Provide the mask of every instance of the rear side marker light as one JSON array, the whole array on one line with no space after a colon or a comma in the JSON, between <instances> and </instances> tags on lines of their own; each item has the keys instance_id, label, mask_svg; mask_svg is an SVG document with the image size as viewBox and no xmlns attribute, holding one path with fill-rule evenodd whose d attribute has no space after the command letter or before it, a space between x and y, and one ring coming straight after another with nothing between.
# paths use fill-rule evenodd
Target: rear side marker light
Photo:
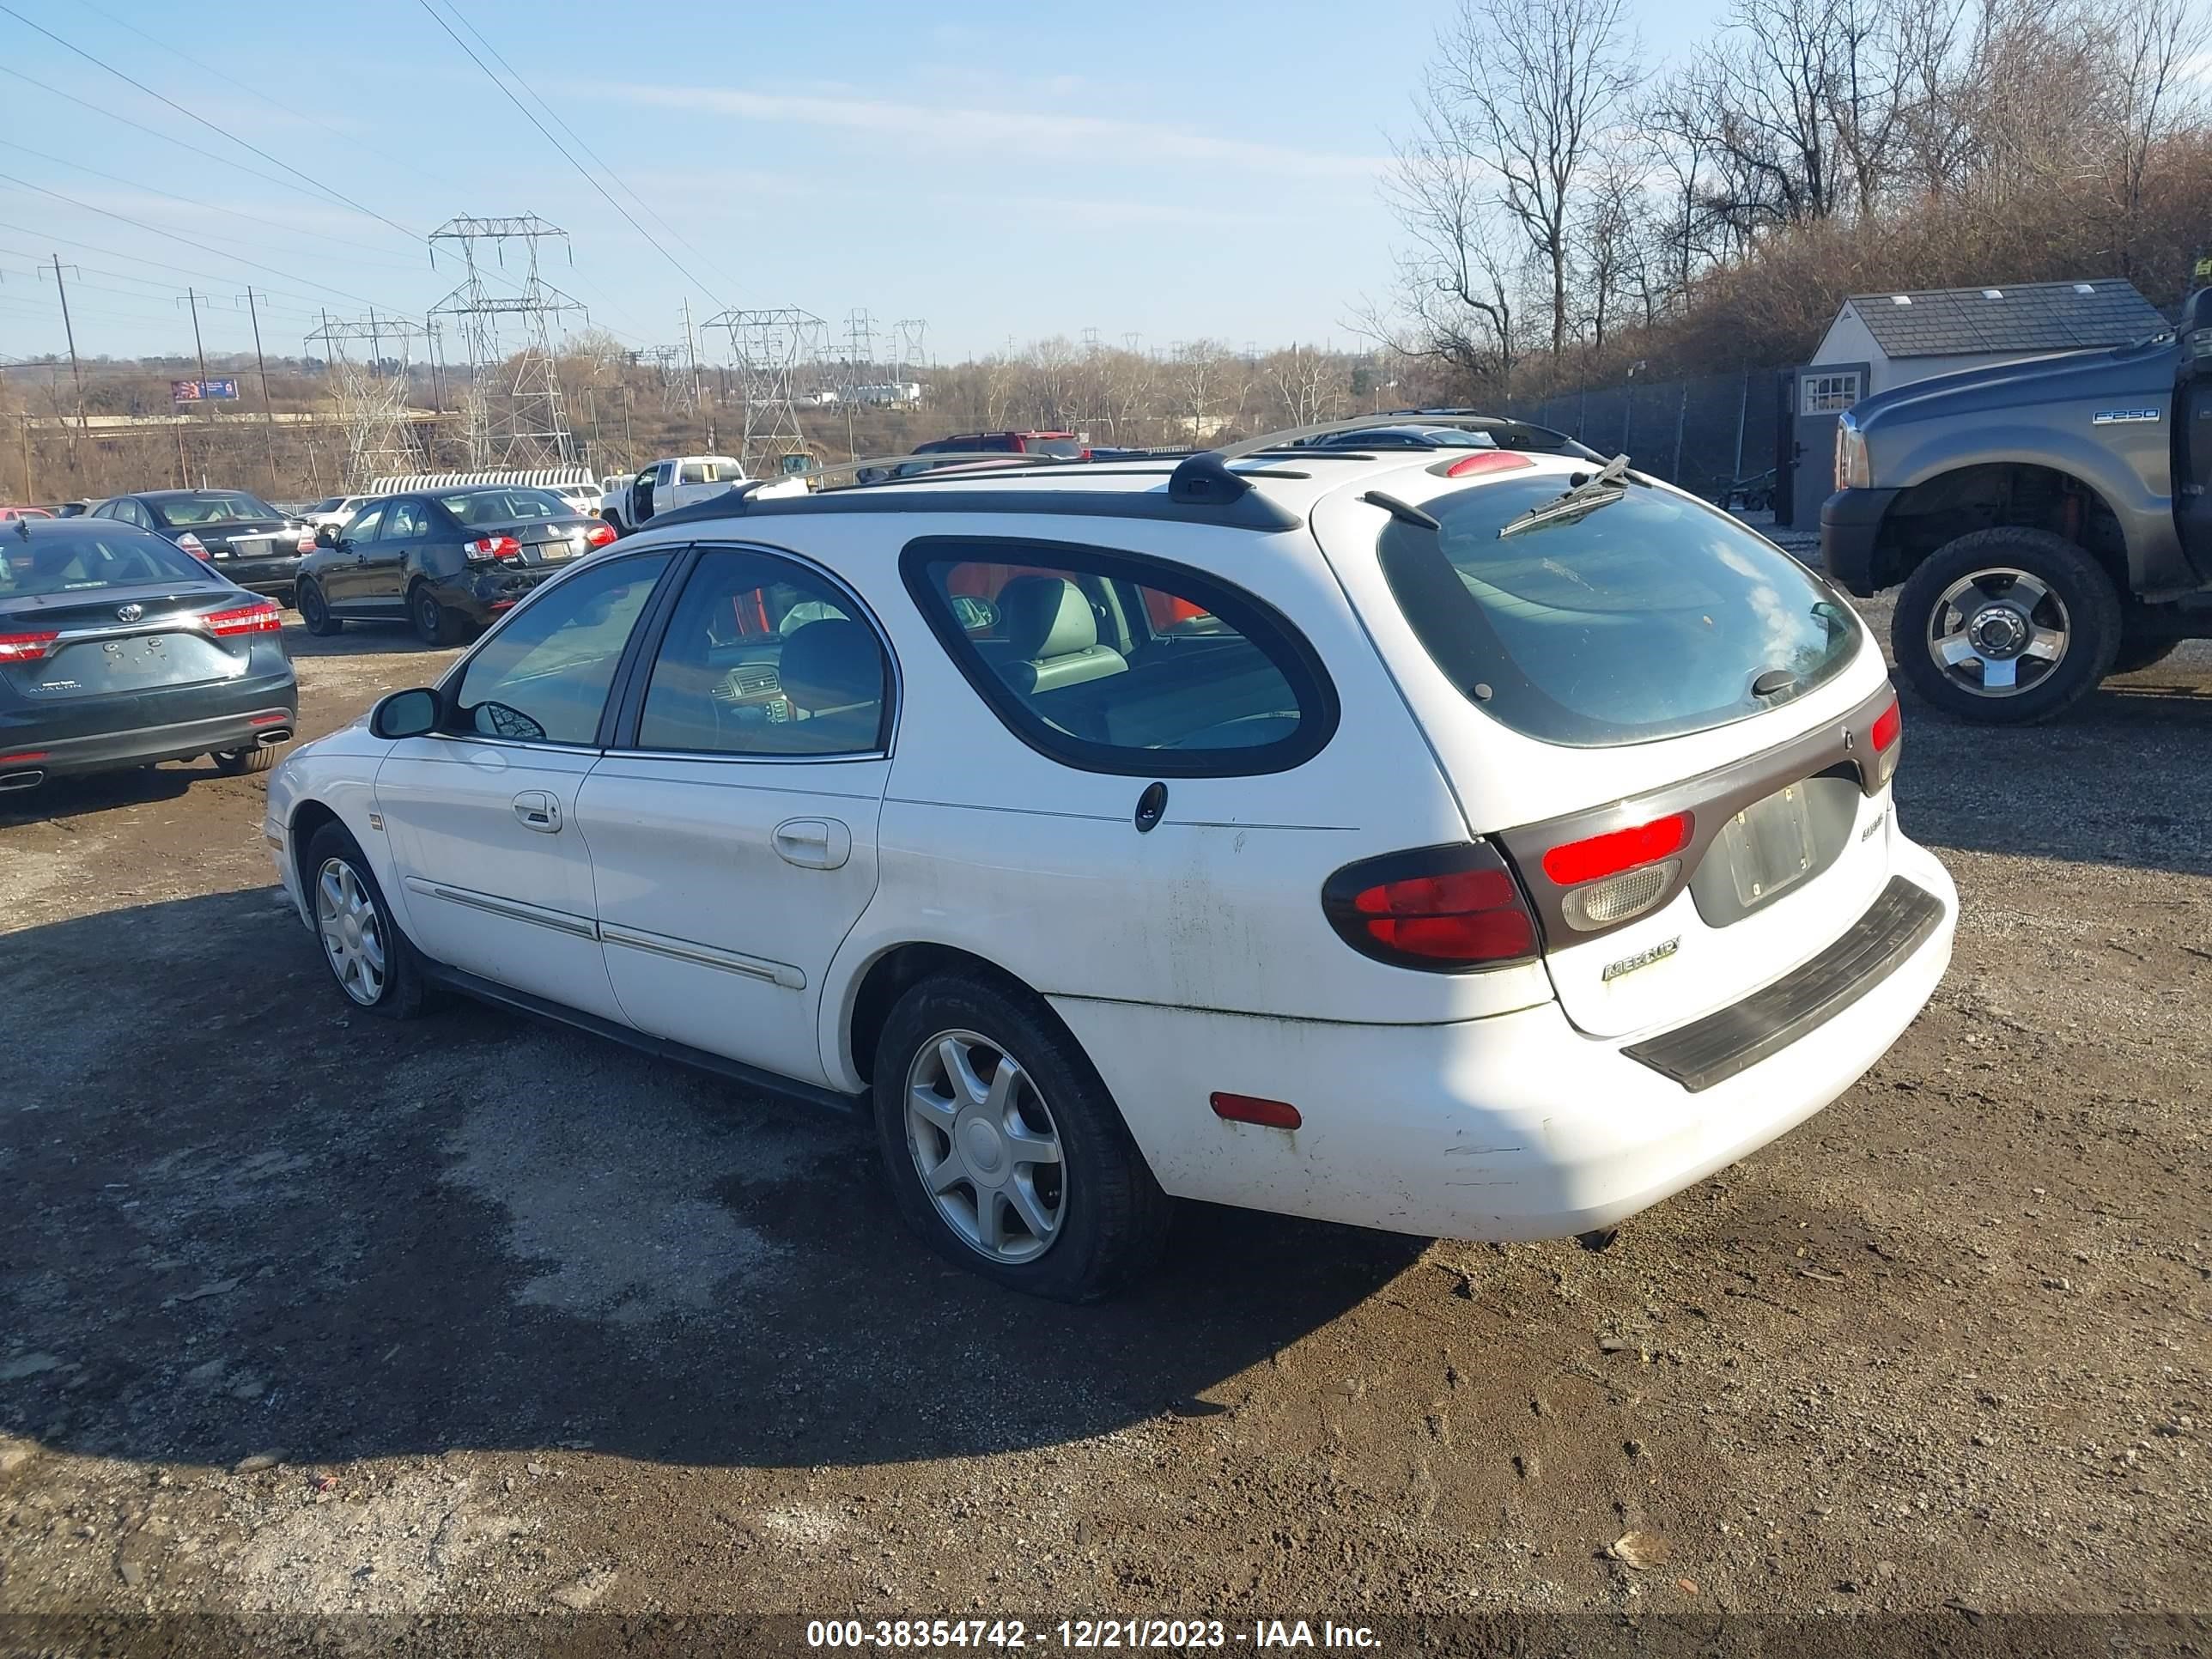
<instances>
[{"instance_id":1,"label":"rear side marker light","mask_svg":"<svg viewBox=\"0 0 2212 1659\"><path fill-rule=\"evenodd\" d=\"M1686 811L1552 848L1542 855L1544 873L1561 887L1575 886L1671 857L1687 845L1693 826L1692 815Z\"/></svg>"},{"instance_id":2,"label":"rear side marker light","mask_svg":"<svg viewBox=\"0 0 2212 1659\"><path fill-rule=\"evenodd\" d=\"M28 751L16 754L0 756L0 767L11 766L43 762L48 758L48 751Z\"/></svg>"},{"instance_id":3,"label":"rear side marker light","mask_svg":"<svg viewBox=\"0 0 2212 1659\"><path fill-rule=\"evenodd\" d=\"M1452 463L1444 471L1444 477L1454 478L1529 467L1532 464L1526 457L1505 451L1484 451L1470 454Z\"/></svg>"},{"instance_id":4,"label":"rear side marker light","mask_svg":"<svg viewBox=\"0 0 2212 1659\"><path fill-rule=\"evenodd\" d=\"M281 611L274 604L264 602L259 605L209 614L202 619L211 633L219 637L226 637L264 633L280 633L283 624Z\"/></svg>"},{"instance_id":5,"label":"rear side marker light","mask_svg":"<svg viewBox=\"0 0 2212 1659\"><path fill-rule=\"evenodd\" d=\"M0 634L0 663L20 663L40 661L52 653L58 635L57 631Z\"/></svg>"},{"instance_id":6,"label":"rear side marker light","mask_svg":"<svg viewBox=\"0 0 2212 1659\"><path fill-rule=\"evenodd\" d=\"M250 717L249 725L258 727L286 723L291 717L283 713L272 713Z\"/></svg>"},{"instance_id":7,"label":"rear side marker light","mask_svg":"<svg viewBox=\"0 0 2212 1659\"><path fill-rule=\"evenodd\" d=\"M1532 958L1538 953L1536 926L1514 878L1494 848L1476 843L1436 848L1361 861L1336 872L1323 887L1323 909L1340 936L1362 953L1395 965L1444 971L1489 967Z\"/></svg>"},{"instance_id":8,"label":"rear side marker light","mask_svg":"<svg viewBox=\"0 0 2212 1659\"><path fill-rule=\"evenodd\" d=\"M1295 1130L1302 1127L1302 1116L1296 1107L1284 1102L1234 1093L1214 1091L1210 1097L1210 1104L1216 1115L1224 1121L1247 1122L1273 1128Z\"/></svg>"}]
</instances>

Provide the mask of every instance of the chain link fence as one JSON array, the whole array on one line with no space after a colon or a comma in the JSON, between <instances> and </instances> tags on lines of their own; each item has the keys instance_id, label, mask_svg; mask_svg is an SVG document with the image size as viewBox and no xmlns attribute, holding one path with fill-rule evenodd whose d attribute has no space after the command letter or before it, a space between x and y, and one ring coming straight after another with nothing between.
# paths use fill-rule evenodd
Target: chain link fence
<instances>
[{"instance_id":1,"label":"chain link fence","mask_svg":"<svg viewBox=\"0 0 2212 1659\"><path fill-rule=\"evenodd\" d=\"M1638 469L1723 505L1763 507L1770 504L1781 411L1777 389L1779 368L1753 368L1732 374L1674 381L1632 380L1620 386L1565 393L1541 400L1510 400L1509 414L1563 432L1607 456L1627 452Z\"/></svg>"}]
</instances>

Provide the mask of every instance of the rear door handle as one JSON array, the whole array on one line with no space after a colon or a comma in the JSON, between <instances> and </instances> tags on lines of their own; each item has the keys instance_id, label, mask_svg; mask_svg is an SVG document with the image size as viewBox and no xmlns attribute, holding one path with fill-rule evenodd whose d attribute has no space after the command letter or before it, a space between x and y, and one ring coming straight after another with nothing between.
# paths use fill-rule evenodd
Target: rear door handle
<instances>
[{"instance_id":1,"label":"rear door handle","mask_svg":"<svg viewBox=\"0 0 2212 1659\"><path fill-rule=\"evenodd\" d=\"M512 806L517 817L526 828L543 833L556 834L561 830L561 814L558 802L548 792L531 791L516 795Z\"/></svg>"},{"instance_id":2,"label":"rear door handle","mask_svg":"<svg viewBox=\"0 0 2212 1659\"><path fill-rule=\"evenodd\" d=\"M836 820L805 818L787 820L775 826L770 839L776 853L787 862L799 867L831 870L842 867L850 860L852 835L847 826Z\"/></svg>"}]
</instances>

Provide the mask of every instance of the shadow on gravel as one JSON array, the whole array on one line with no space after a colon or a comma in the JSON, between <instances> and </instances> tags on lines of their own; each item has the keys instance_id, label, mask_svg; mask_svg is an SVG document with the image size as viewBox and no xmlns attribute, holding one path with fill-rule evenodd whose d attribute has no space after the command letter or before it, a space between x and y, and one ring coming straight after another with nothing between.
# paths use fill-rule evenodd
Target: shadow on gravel
<instances>
[{"instance_id":1,"label":"shadow on gravel","mask_svg":"<svg viewBox=\"0 0 2212 1659\"><path fill-rule=\"evenodd\" d=\"M2137 678L2107 684L2052 724L2013 727L1976 726L1952 720L1905 691L1905 752L1896 784L1901 823L1909 835L1936 848L2212 875L2212 817L2204 808L2212 793L2212 688L2194 674L2163 675L2154 669Z\"/></svg>"},{"instance_id":2,"label":"shadow on gravel","mask_svg":"<svg viewBox=\"0 0 2212 1659\"><path fill-rule=\"evenodd\" d=\"M420 640L405 622L347 623L338 635L323 637L310 635L303 625L288 618L283 636L288 653L295 660L319 658L371 656L422 656L441 667L458 652L456 647L429 646Z\"/></svg>"},{"instance_id":3,"label":"shadow on gravel","mask_svg":"<svg viewBox=\"0 0 2212 1659\"><path fill-rule=\"evenodd\" d=\"M146 1462L223 1464L269 1451L301 1463L472 1448L579 1447L681 1464L843 1465L980 1454L1102 1435L1164 1411L1209 1414L1208 1393L1367 1299L1418 1259L1421 1241L1193 1206L1164 1268L1146 1287L1105 1308L1066 1309L1011 1296L943 1263L902 1229L880 1191L863 1127L825 1111L781 1105L599 1040L462 1002L410 1024L349 1011L298 923L267 890L131 908L8 935L0 959L0 1065L13 1079L0 1118L0 1426L65 1450Z\"/></svg>"},{"instance_id":4,"label":"shadow on gravel","mask_svg":"<svg viewBox=\"0 0 2212 1659\"><path fill-rule=\"evenodd\" d=\"M0 829L37 822L64 821L131 806L179 799L195 785L208 786L223 776L210 759L201 759L87 776L56 779L29 790L0 792Z\"/></svg>"}]
</instances>

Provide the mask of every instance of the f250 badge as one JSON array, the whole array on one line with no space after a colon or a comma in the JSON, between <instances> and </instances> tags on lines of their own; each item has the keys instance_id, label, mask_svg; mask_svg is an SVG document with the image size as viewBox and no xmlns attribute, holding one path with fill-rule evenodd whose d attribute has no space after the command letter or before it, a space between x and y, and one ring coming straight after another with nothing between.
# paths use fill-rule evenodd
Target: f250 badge
<instances>
[{"instance_id":1,"label":"f250 badge","mask_svg":"<svg viewBox=\"0 0 2212 1659\"><path fill-rule=\"evenodd\" d=\"M1601 982L1607 982L1673 956L1679 951L1680 939L1678 935L1610 963L1601 971Z\"/></svg>"},{"instance_id":2,"label":"f250 badge","mask_svg":"<svg viewBox=\"0 0 2212 1659\"><path fill-rule=\"evenodd\" d=\"M2093 425L2130 423L2156 423L2162 420L2162 410L2154 407L2150 408L2104 410L2094 412L2092 418Z\"/></svg>"}]
</instances>

